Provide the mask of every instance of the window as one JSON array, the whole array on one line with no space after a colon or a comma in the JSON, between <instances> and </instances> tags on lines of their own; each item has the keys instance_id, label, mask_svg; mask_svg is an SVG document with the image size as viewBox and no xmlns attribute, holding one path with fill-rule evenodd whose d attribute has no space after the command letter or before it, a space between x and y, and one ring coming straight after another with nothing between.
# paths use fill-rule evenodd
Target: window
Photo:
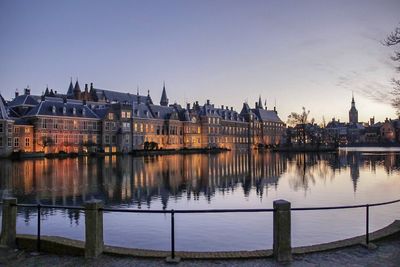
<instances>
[{"instance_id":1,"label":"window","mask_svg":"<svg viewBox=\"0 0 400 267\"><path fill-rule=\"evenodd\" d=\"M109 144L110 142L110 136L109 135L105 135L105 144Z\"/></svg>"},{"instance_id":2,"label":"window","mask_svg":"<svg viewBox=\"0 0 400 267\"><path fill-rule=\"evenodd\" d=\"M19 139L20 138L16 137L14 139L14 147L19 147Z\"/></svg>"},{"instance_id":3,"label":"window","mask_svg":"<svg viewBox=\"0 0 400 267\"><path fill-rule=\"evenodd\" d=\"M126 118L131 118L131 112L126 112Z\"/></svg>"},{"instance_id":4,"label":"window","mask_svg":"<svg viewBox=\"0 0 400 267\"><path fill-rule=\"evenodd\" d=\"M30 138L25 138L25 146L29 147L30 145Z\"/></svg>"},{"instance_id":5,"label":"window","mask_svg":"<svg viewBox=\"0 0 400 267\"><path fill-rule=\"evenodd\" d=\"M25 133L30 133L30 130L27 126L24 130Z\"/></svg>"},{"instance_id":6,"label":"window","mask_svg":"<svg viewBox=\"0 0 400 267\"><path fill-rule=\"evenodd\" d=\"M10 147L12 146L12 139L10 136L7 141L8 141L8 145L7 143L8 147Z\"/></svg>"},{"instance_id":7,"label":"window","mask_svg":"<svg viewBox=\"0 0 400 267\"><path fill-rule=\"evenodd\" d=\"M108 122L106 122L105 126L105 130L108 131L110 130L110 123Z\"/></svg>"},{"instance_id":8,"label":"window","mask_svg":"<svg viewBox=\"0 0 400 267\"><path fill-rule=\"evenodd\" d=\"M73 127L76 131L78 128L78 123L75 119L73 122Z\"/></svg>"},{"instance_id":9,"label":"window","mask_svg":"<svg viewBox=\"0 0 400 267\"><path fill-rule=\"evenodd\" d=\"M108 119L111 120L115 119L114 118L114 114L113 113L109 113L108 115Z\"/></svg>"},{"instance_id":10,"label":"window","mask_svg":"<svg viewBox=\"0 0 400 267\"><path fill-rule=\"evenodd\" d=\"M19 127L14 127L14 133L17 134L19 133Z\"/></svg>"},{"instance_id":11,"label":"window","mask_svg":"<svg viewBox=\"0 0 400 267\"><path fill-rule=\"evenodd\" d=\"M121 113L121 118L126 118L126 113L127 112L123 111Z\"/></svg>"},{"instance_id":12,"label":"window","mask_svg":"<svg viewBox=\"0 0 400 267\"><path fill-rule=\"evenodd\" d=\"M86 130L87 130L88 126L88 122L86 121L84 121L83 124L83 129Z\"/></svg>"},{"instance_id":13,"label":"window","mask_svg":"<svg viewBox=\"0 0 400 267\"><path fill-rule=\"evenodd\" d=\"M3 128L3 123L0 123L0 133L3 133L4 129Z\"/></svg>"},{"instance_id":14,"label":"window","mask_svg":"<svg viewBox=\"0 0 400 267\"><path fill-rule=\"evenodd\" d=\"M116 144L116 137L114 134L112 137L112 144Z\"/></svg>"},{"instance_id":15,"label":"window","mask_svg":"<svg viewBox=\"0 0 400 267\"><path fill-rule=\"evenodd\" d=\"M12 132L12 126L13 125L9 124L7 126L8 133L11 134Z\"/></svg>"}]
</instances>

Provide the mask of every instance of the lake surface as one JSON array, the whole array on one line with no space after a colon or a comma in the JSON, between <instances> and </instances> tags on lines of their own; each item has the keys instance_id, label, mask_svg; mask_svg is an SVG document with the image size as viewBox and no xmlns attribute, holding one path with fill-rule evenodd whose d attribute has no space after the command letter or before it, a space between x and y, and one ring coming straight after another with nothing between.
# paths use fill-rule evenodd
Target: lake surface
<instances>
[{"instance_id":1,"label":"lake surface","mask_svg":"<svg viewBox=\"0 0 400 267\"><path fill-rule=\"evenodd\" d=\"M138 209L209 209L228 208L272 208L272 202L277 199L289 200L293 207L307 207L361 204L387 201L400 198L400 149L363 148L342 150L337 153L301 154L229 152L212 155L175 155L148 157L114 156L102 158L42 159L19 161L0 160L0 196L13 196L18 198L19 203L38 203L55 205L81 205L86 201L94 198L104 200L105 206ZM272 249L272 213L224 213L220 214L178 214L176 216L176 250L210 251ZM301 246L337 240L363 234L365 230L365 209L328 211L292 211L292 246ZM151 214L104 213L104 243L118 246L166 250L170 249L170 215ZM47 209L43 211L42 235L55 235L84 240L84 212ZM371 208L371 231L381 228L400 218L400 203ZM35 234L37 214L34 209L18 208L17 232Z\"/></svg>"}]
</instances>

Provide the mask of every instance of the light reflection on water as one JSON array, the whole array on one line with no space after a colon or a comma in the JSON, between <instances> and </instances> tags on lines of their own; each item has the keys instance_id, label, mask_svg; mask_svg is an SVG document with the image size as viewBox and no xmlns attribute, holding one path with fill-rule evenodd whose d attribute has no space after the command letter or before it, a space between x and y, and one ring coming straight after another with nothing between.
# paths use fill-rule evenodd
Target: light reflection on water
<instances>
[{"instance_id":1,"label":"light reflection on water","mask_svg":"<svg viewBox=\"0 0 400 267\"><path fill-rule=\"evenodd\" d=\"M338 153L298 154L229 152L215 155L178 155L149 157L112 156L104 158L44 159L15 162L4 160L0 162L0 189L3 196L16 196L20 203L35 203L65 205L80 205L85 201L93 198L102 199L106 206L115 207L151 209L272 208L272 200L285 199L291 202L293 207L348 205L379 202L400 198L400 152L376 149L353 151L346 149ZM272 213L240 214L225 214L176 214L176 246L178 250L248 250L272 248ZM170 226L170 215L156 214L104 213L105 243L111 245L169 250ZM292 212L293 246L313 244L350 237L364 233L365 209ZM84 216L82 212L63 210L44 210L42 235L56 235L84 240ZM399 218L400 204L371 208L371 231L380 228ZM19 233L36 233L36 211L20 208L17 225Z\"/></svg>"}]
</instances>

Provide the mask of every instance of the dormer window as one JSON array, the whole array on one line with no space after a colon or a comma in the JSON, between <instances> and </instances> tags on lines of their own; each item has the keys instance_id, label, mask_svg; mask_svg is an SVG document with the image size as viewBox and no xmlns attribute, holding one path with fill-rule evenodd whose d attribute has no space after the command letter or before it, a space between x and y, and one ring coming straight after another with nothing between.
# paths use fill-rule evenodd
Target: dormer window
<instances>
[{"instance_id":1,"label":"dormer window","mask_svg":"<svg viewBox=\"0 0 400 267\"><path fill-rule=\"evenodd\" d=\"M56 112L56 108L53 104L52 109L53 114L57 113Z\"/></svg>"},{"instance_id":2,"label":"dormer window","mask_svg":"<svg viewBox=\"0 0 400 267\"><path fill-rule=\"evenodd\" d=\"M63 109L63 113L65 116L67 109L64 105Z\"/></svg>"},{"instance_id":3,"label":"dormer window","mask_svg":"<svg viewBox=\"0 0 400 267\"><path fill-rule=\"evenodd\" d=\"M82 111L82 115L85 116L86 114L86 110L84 108Z\"/></svg>"},{"instance_id":4,"label":"dormer window","mask_svg":"<svg viewBox=\"0 0 400 267\"><path fill-rule=\"evenodd\" d=\"M76 115L76 109L77 108L73 107L73 115Z\"/></svg>"}]
</instances>

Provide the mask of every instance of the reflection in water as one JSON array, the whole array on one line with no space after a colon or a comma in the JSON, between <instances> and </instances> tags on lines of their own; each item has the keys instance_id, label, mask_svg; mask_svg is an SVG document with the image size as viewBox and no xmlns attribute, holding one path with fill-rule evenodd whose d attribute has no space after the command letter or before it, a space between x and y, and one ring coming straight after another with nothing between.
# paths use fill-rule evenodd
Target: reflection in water
<instances>
[{"instance_id":1,"label":"reflection in water","mask_svg":"<svg viewBox=\"0 0 400 267\"><path fill-rule=\"evenodd\" d=\"M386 173L390 174L399 170L399 153L376 153L344 152L339 153L303 154L260 153L235 153L231 152L213 155L183 155L142 157L116 156L101 158L47 159L16 161L2 160L0 174L0 188L2 196L16 196L20 202L65 205L81 205L84 201L94 198L103 199L106 205L136 207L140 208L144 205L149 209L153 201L161 200L163 208L167 208L169 199L177 199L198 200L202 196L211 202L217 190L223 194L242 189L244 197L248 197L252 190L262 199L264 192L268 192L268 188L276 188L282 174L287 172L290 176L289 183L292 190L310 190L310 185L315 185L316 179L325 180L333 180L336 173L349 168L355 193L360 177L360 167L374 173L378 165L384 167ZM77 215L71 214L71 218Z\"/></svg>"}]
</instances>

